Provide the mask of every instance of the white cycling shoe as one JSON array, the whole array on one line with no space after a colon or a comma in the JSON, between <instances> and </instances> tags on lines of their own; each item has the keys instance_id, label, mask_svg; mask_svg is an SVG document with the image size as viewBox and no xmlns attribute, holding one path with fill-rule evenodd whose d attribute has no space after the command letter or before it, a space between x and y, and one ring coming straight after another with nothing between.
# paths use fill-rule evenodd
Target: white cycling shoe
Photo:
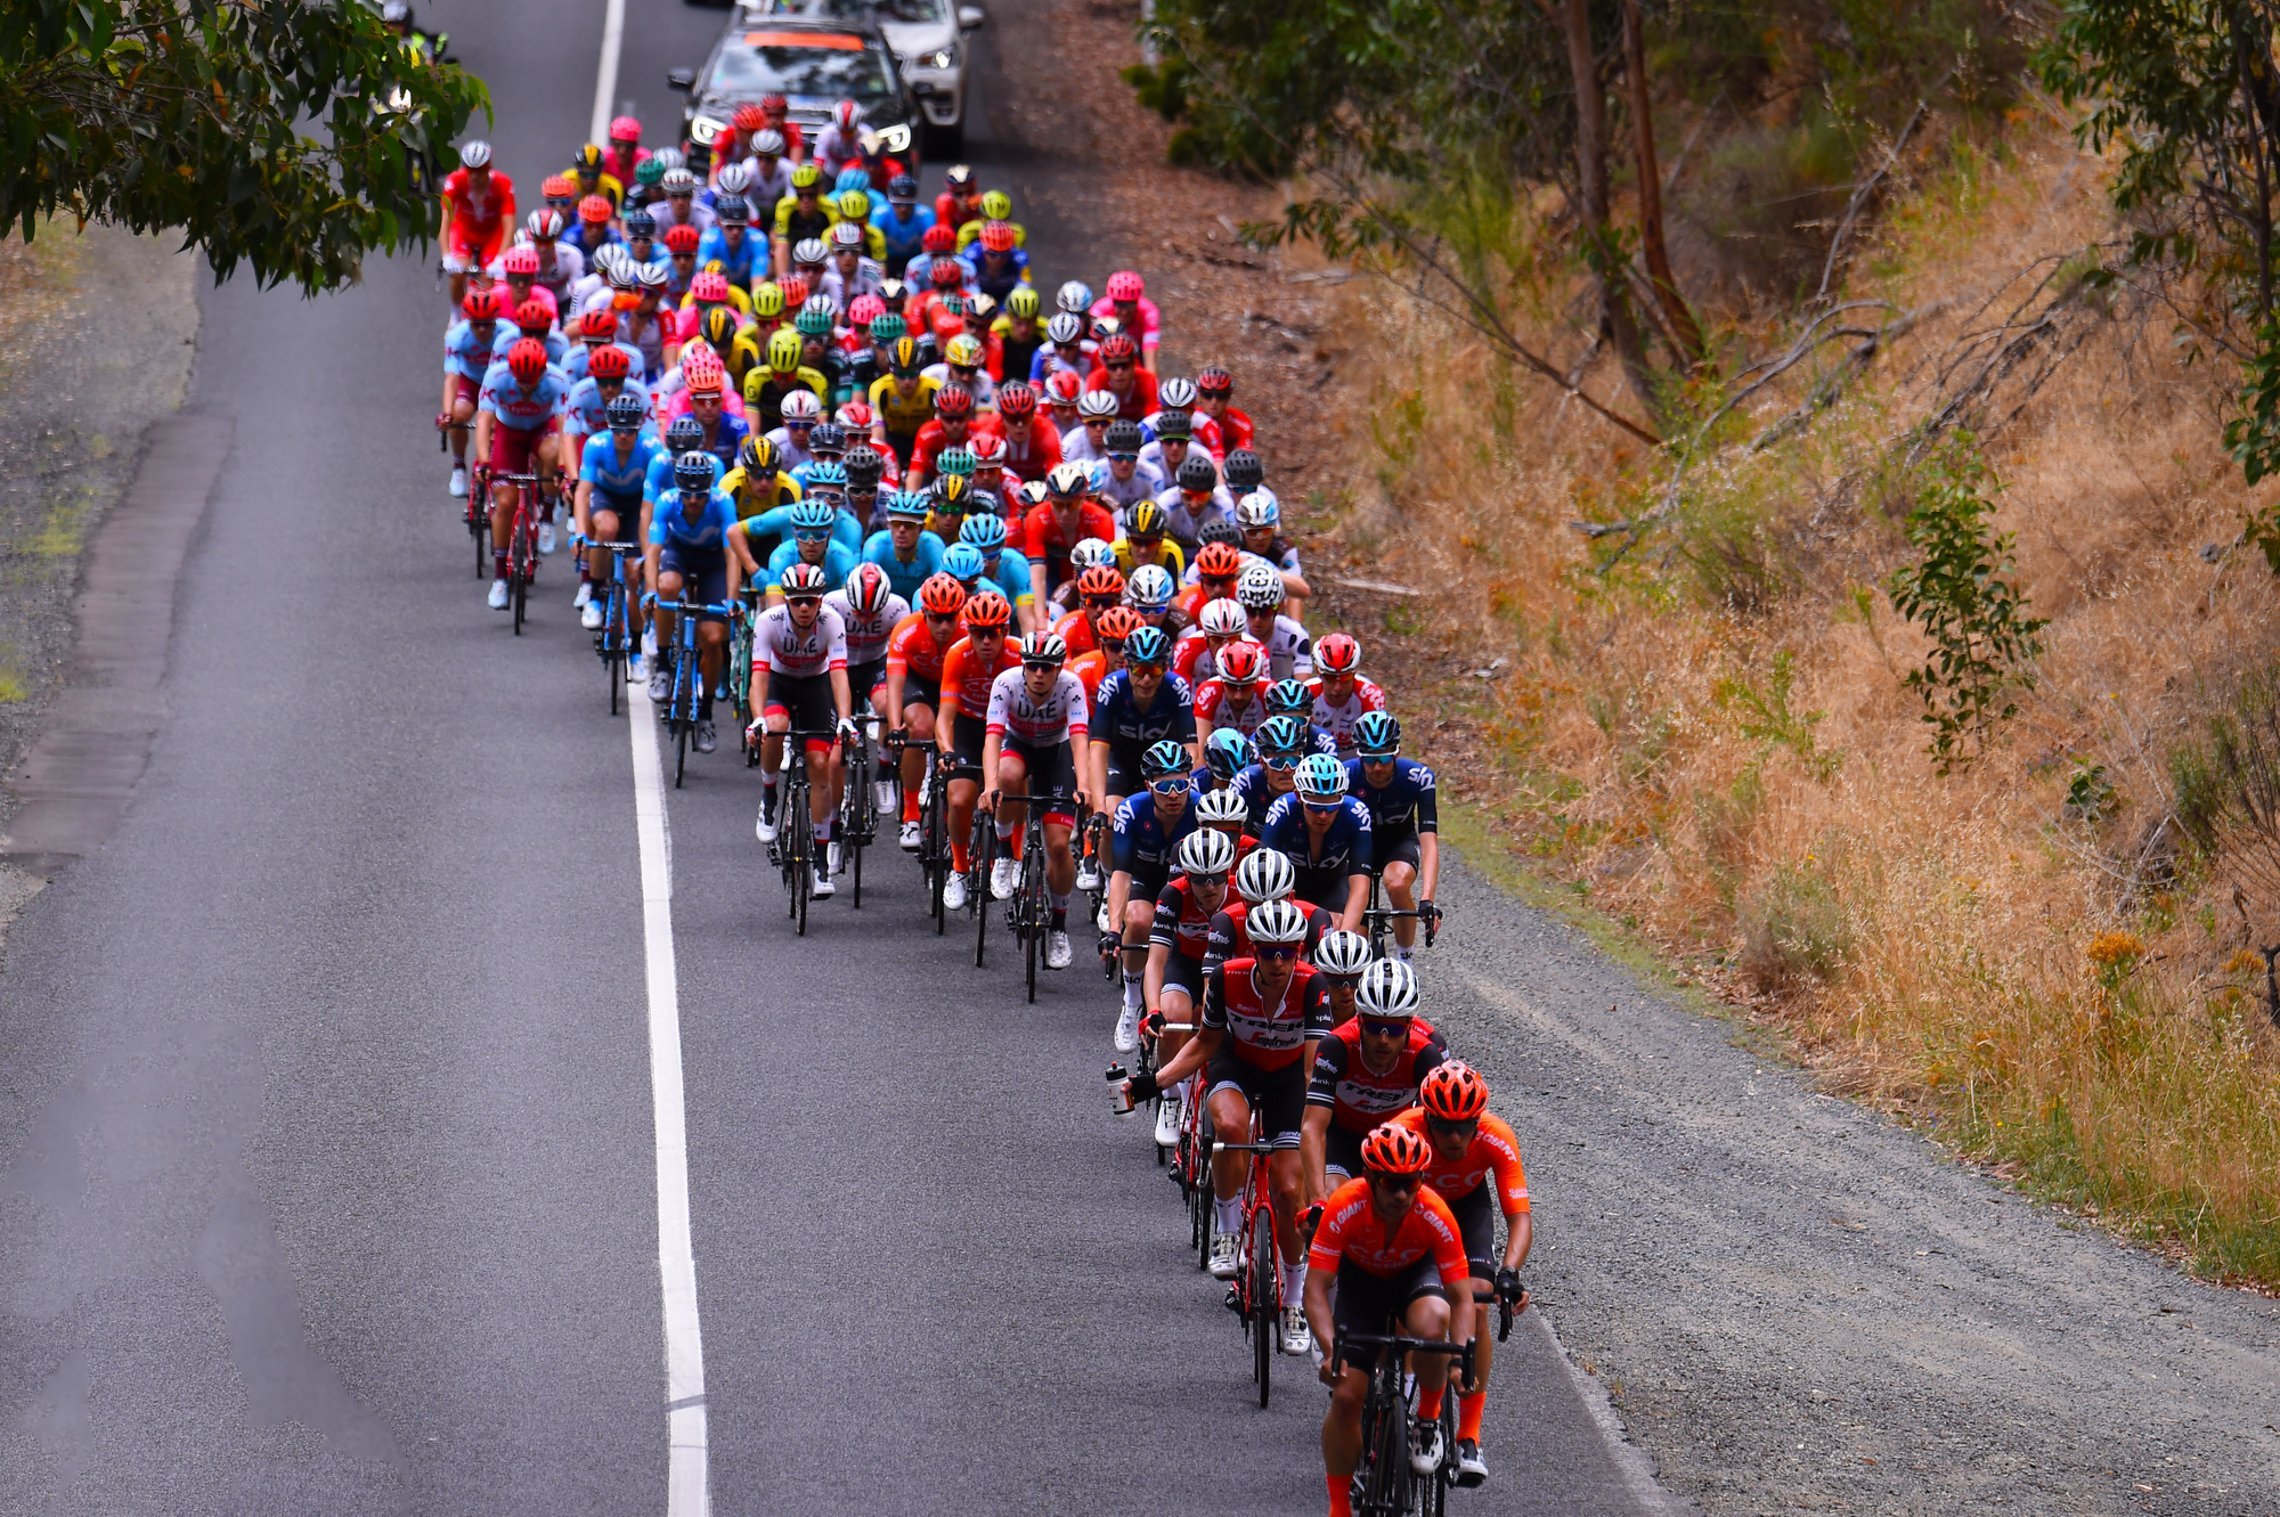
<instances>
[{"instance_id":1,"label":"white cycling shoe","mask_svg":"<svg viewBox=\"0 0 2280 1517\"><path fill-rule=\"evenodd\" d=\"M895 784L892 780L883 779L874 781L874 801L877 808L882 814L891 814L895 805Z\"/></svg>"},{"instance_id":2,"label":"white cycling shoe","mask_svg":"<svg viewBox=\"0 0 2280 1517\"><path fill-rule=\"evenodd\" d=\"M1100 877L1096 863L1089 857L1078 861L1076 877L1076 888L1081 891L1092 891L1100 888Z\"/></svg>"},{"instance_id":3,"label":"white cycling shoe","mask_svg":"<svg viewBox=\"0 0 2280 1517\"><path fill-rule=\"evenodd\" d=\"M923 840L921 823L917 821L905 821L900 824L898 837L899 845L906 852L916 853L921 848Z\"/></svg>"},{"instance_id":4,"label":"white cycling shoe","mask_svg":"<svg viewBox=\"0 0 2280 1517\"><path fill-rule=\"evenodd\" d=\"M581 609L594 602L594 586L590 580L581 580L574 591L573 607Z\"/></svg>"},{"instance_id":5,"label":"white cycling shoe","mask_svg":"<svg viewBox=\"0 0 2280 1517\"><path fill-rule=\"evenodd\" d=\"M580 612L580 626L586 630L598 630L602 624L604 612L600 602L588 599L584 604Z\"/></svg>"},{"instance_id":6,"label":"white cycling shoe","mask_svg":"<svg viewBox=\"0 0 2280 1517\"><path fill-rule=\"evenodd\" d=\"M1240 1235L1232 1233L1217 1233L1212 1239L1208 1270L1214 1279L1229 1280L1235 1278L1240 1268Z\"/></svg>"},{"instance_id":7,"label":"white cycling shoe","mask_svg":"<svg viewBox=\"0 0 2280 1517\"><path fill-rule=\"evenodd\" d=\"M835 893L835 887L829 869L819 862L814 871L811 896L818 899L832 897Z\"/></svg>"},{"instance_id":8,"label":"white cycling shoe","mask_svg":"<svg viewBox=\"0 0 2280 1517\"><path fill-rule=\"evenodd\" d=\"M451 498L465 498L468 487L468 477L466 469L462 466L456 466L452 469L447 489Z\"/></svg>"},{"instance_id":9,"label":"white cycling shoe","mask_svg":"<svg viewBox=\"0 0 2280 1517\"><path fill-rule=\"evenodd\" d=\"M1138 1029L1142 1011L1140 1007L1128 1004L1121 1008L1113 1033L1113 1046L1118 1053L1127 1053L1135 1051L1139 1045Z\"/></svg>"},{"instance_id":10,"label":"white cycling shoe","mask_svg":"<svg viewBox=\"0 0 2280 1517\"><path fill-rule=\"evenodd\" d=\"M1311 1331L1301 1306L1293 1304L1282 1307L1280 1315L1280 1347L1283 1354L1296 1356L1308 1354L1312 1347Z\"/></svg>"},{"instance_id":11,"label":"white cycling shoe","mask_svg":"<svg viewBox=\"0 0 2280 1517\"><path fill-rule=\"evenodd\" d=\"M951 872L943 883L943 900L946 911L953 912L963 910L967 903L968 893L965 875L961 872Z\"/></svg>"},{"instance_id":12,"label":"white cycling shoe","mask_svg":"<svg viewBox=\"0 0 2280 1517\"><path fill-rule=\"evenodd\" d=\"M994 899L1002 901L1011 899L1019 883L1019 866L1016 860L1001 858L993 862L990 882L991 894Z\"/></svg>"},{"instance_id":13,"label":"white cycling shoe","mask_svg":"<svg viewBox=\"0 0 2280 1517\"><path fill-rule=\"evenodd\" d=\"M541 555L552 555L556 550L556 529L552 522L541 522L538 529L538 544Z\"/></svg>"},{"instance_id":14,"label":"white cycling shoe","mask_svg":"<svg viewBox=\"0 0 2280 1517\"><path fill-rule=\"evenodd\" d=\"M1444 1454L1441 1428L1439 1422L1418 1420L1412 1426L1410 1461L1413 1472L1420 1476L1432 1476L1439 1468Z\"/></svg>"},{"instance_id":15,"label":"white cycling shoe","mask_svg":"<svg viewBox=\"0 0 2280 1517\"><path fill-rule=\"evenodd\" d=\"M1468 1439L1459 1439L1455 1448L1456 1485L1466 1488L1475 1488L1486 1482L1488 1472L1477 1441Z\"/></svg>"},{"instance_id":16,"label":"white cycling shoe","mask_svg":"<svg viewBox=\"0 0 2280 1517\"><path fill-rule=\"evenodd\" d=\"M502 578L493 581L489 589L487 600L488 607L495 611L504 611L508 609L510 602L508 582Z\"/></svg>"},{"instance_id":17,"label":"white cycling shoe","mask_svg":"<svg viewBox=\"0 0 2280 1517\"><path fill-rule=\"evenodd\" d=\"M764 844L772 844L777 840L778 834L777 822L766 802L763 801L756 816L755 833L757 839Z\"/></svg>"},{"instance_id":18,"label":"white cycling shoe","mask_svg":"<svg viewBox=\"0 0 2280 1517\"><path fill-rule=\"evenodd\" d=\"M648 697L655 703L663 704L671 699L671 672L660 662L652 668L648 683Z\"/></svg>"},{"instance_id":19,"label":"white cycling shoe","mask_svg":"<svg viewBox=\"0 0 2280 1517\"><path fill-rule=\"evenodd\" d=\"M1175 1091L1164 1091L1159 1102L1153 1139L1159 1147L1172 1148L1178 1143L1184 1116L1183 1102Z\"/></svg>"},{"instance_id":20,"label":"white cycling shoe","mask_svg":"<svg viewBox=\"0 0 2280 1517\"><path fill-rule=\"evenodd\" d=\"M1068 934L1065 930L1054 929L1048 931L1045 950L1045 963L1047 968L1053 970L1066 970L1072 962L1073 953Z\"/></svg>"}]
</instances>

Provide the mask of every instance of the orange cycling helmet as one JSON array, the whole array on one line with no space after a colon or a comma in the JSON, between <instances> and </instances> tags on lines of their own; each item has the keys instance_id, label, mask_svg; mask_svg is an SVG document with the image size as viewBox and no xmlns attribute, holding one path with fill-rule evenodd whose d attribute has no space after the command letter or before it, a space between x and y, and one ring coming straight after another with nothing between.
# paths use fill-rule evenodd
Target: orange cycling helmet
<instances>
[{"instance_id":1,"label":"orange cycling helmet","mask_svg":"<svg viewBox=\"0 0 2280 1517\"><path fill-rule=\"evenodd\" d=\"M1231 543L1213 542L1203 545L1196 558L1195 565L1200 578L1233 579L1240 573L1242 566L1241 554Z\"/></svg>"},{"instance_id":2,"label":"orange cycling helmet","mask_svg":"<svg viewBox=\"0 0 2280 1517\"><path fill-rule=\"evenodd\" d=\"M1122 596L1125 588L1124 576L1110 565L1097 565L1084 571L1077 579L1077 593L1082 598Z\"/></svg>"},{"instance_id":3,"label":"orange cycling helmet","mask_svg":"<svg viewBox=\"0 0 2280 1517\"><path fill-rule=\"evenodd\" d=\"M929 577L920 588L918 599L920 612L935 616L956 616L965 606L967 599L963 586L953 577L946 573L938 572Z\"/></svg>"},{"instance_id":4,"label":"orange cycling helmet","mask_svg":"<svg viewBox=\"0 0 2280 1517\"><path fill-rule=\"evenodd\" d=\"M963 609L964 622L970 631L1002 629L1009 625L1012 617L1012 606L1003 595L986 589L968 599Z\"/></svg>"},{"instance_id":5,"label":"orange cycling helmet","mask_svg":"<svg viewBox=\"0 0 2280 1517\"><path fill-rule=\"evenodd\" d=\"M985 222L978 239L987 251L1002 254L1012 251L1016 242L1015 230L1009 223L1002 221Z\"/></svg>"},{"instance_id":6,"label":"orange cycling helmet","mask_svg":"<svg viewBox=\"0 0 2280 1517\"><path fill-rule=\"evenodd\" d=\"M492 321L497 319L505 305L502 292L494 286L478 290L471 290L464 298L462 308L469 321Z\"/></svg>"},{"instance_id":7,"label":"orange cycling helmet","mask_svg":"<svg viewBox=\"0 0 2280 1517\"><path fill-rule=\"evenodd\" d=\"M1429 1167L1431 1160L1430 1146L1424 1138L1405 1128L1386 1123L1374 1129L1361 1142L1361 1159L1368 1170L1387 1175L1419 1175Z\"/></svg>"},{"instance_id":8,"label":"orange cycling helmet","mask_svg":"<svg viewBox=\"0 0 2280 1517\"><path fill-rule=\"evenodd\" d=\"M610 221L614 213L614 208L608 197L597 193L585 196L579 202L578 211L581 221L599 225Z\"/></svg>"},{"instance_id":9,"label":"orange cycling helmet","mask_svg":"<svg viewBox=\"0 0 2280 1517\"><path fill-rule=\"evenodd\" d=\"M1128 639L1142 624L1137 613L1128 606L1120 604L1103 612L1095 621L1095 632L1102 641Z\"/></svg>"},{"instance_id":10,"label":"orange cycling helmet","mask_svg":"<svg viewBox=\"0 0 2280 1517\"><path fill-rule=\"evenodd\" d=\"M1461 1123L1479 1116L1487 1105L1489 1094L1486 1082L1466 1062L1451 1060L1435 1066L1420 1083L1419 1102L1430 1115L1446 1122Z\"/></svg>"},{"instance_id":11,"label":"orange cycling helmet","mask_svg":"<svg viewBox=\"0 0 2280 1517\"><path fill-rule=\"evenodd\" d=\"M580 320L580 336L589 341L610 339L615 335L617 328L617 317L607 306L601 306L584 313Z\"/></svg>"}]
</instances>

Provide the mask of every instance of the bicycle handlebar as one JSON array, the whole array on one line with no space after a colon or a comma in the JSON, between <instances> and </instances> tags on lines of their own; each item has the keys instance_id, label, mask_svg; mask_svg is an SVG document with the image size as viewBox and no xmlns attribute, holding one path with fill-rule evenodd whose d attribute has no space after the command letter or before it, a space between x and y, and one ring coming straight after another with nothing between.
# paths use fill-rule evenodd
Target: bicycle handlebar
<instances>
[{"instance_id":1,"label":"bicycle handlebar","mask_svg":"<svg viewBox=\"0 0 2280 1517\"><path fill-rule=\"evenodd\" d=\"M1348 1345L1392 1350L1397 1354L1425 1353L1446 1355L1460 1361L1459 1368L1466 1382L1472 1381L1474 1370L1474 1344L1470 1341L1458 1344L1442 1340L1423 1340L1399 1334L1386 1335L1347 1333L1339 1336L1334 1344L1331 1359L1333 1374L1344 1368L1344 1352Z\"/></svg>"}]
</instances>

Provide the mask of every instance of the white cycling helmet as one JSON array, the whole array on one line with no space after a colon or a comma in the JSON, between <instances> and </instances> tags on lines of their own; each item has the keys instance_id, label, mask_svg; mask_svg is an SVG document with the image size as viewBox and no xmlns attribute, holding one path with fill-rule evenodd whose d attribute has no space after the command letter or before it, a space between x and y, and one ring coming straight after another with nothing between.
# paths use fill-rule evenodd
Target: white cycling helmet
<instances>
[{"instance_id":1,"label":"white cycling helmet","mask_svg":"<svg viewBox=\"0 0 2280 1517\"><path fill-rule=\"evenodd\" d=\"M1193 382L1185 378L1176 377L1163 380L1159 389L1159 400L1162 410L1182 412L1192 411L1197 402L1197 390Z\"/></svg>"},{"instance_id":2,"label":"white cycling helmet","mask_svg":"<svg viewBox=\"0 0 2280 1517\"><path fill-rule=\"evenodd\" d=\"M1198 802L1197 813L1199 824L1208 827L1215 823L1247 823L1249 816L1248 806L1240 795L1230 786L1207 792Z\"/></svg>"},{"instance_id":3,"label":"white cycling helmet","mask_svg":"<svg viewBox=\"0 0 2280 1517\"><path fill-rule=\"evenodd\" d=\"M1362 1015L1377 1018L1407 1018L1415 1013L1420 1000L1413 970L1409 964L1396 959L1385 959L1372 964L1364 973L1357 990L1357 1011Z\"/></svg>"},{"instance_id":4,"label":"white cycling helmet","mask_svg":"<svg viewBox=\"0 0 2280 1517\"><path fill-rule=\"evenodd\" d=\"M1168 605L1174 596L1175 589L1169 572L1159 565L1147 564L1136 567L1126 583L1126 602L1138 610L1157 611Z\"/></svg>"},{"instance_id":5,"label":"white cycling helmet","mask_svg":"<svg viewBox=\"0 0 2280 1517\"><path fill-rule=\"evenodd\" d=\"M1280 514L1279 500L1272 491L1262 488L1244 495L1236 504L1235 520L1238 526L1246 529L1279 525Z\"/></svg>"},{"instance_id":6,"label":"white cycling helmet","mask_svg":"<svg viewBox=\"0 0 2280 1517\"><path fill-rule=\"evenodd\" d=\"M1235 861L1235 843L1221 832L1200 828L1181 841L1177 855L1180 868L1188 875L1225 875L1233 868Z\"/></svg>"},{"instance_id":7,"label":"white cycling helmet","mask_svg":"<svg viewBox=\"0 0 2280 1517\"><path fill-rule=\"evenodd\" d=\"M1316 968L1324 974L1339 976L1359 976L1369 968L1372 962L1372 955L1368 939L1358 932L1340 929L1328 932L1320 939L1312 956Z\"/></svg>"},{"instance_id":8,"label":"white cycling helmet","mask_svg":"<svg viewBox=\"0 0 2280 1517\"><path fill-rule=\"evenodd\" d=\"M798 419L814 420L820 418L822 410L821 401L812 391L803 387L793 391L782 400L781 413L787 420Z\"/></svg>"},{"instance_id":9,"label":"white cycling helmet","mask_svg":"<svg viewBox=\"0 0 2280 1517\"><path fill-rule=\"evenodd\" d=\"M470 168L476 168L488 165L492 159L492 149L486 140L471 140L463 145L459 154L461 165Z\"/></svg>"},{"instance_id":10,"label":"white cycling helmet","mask_svg":"<svg viewBox=\"0 0 2280 1517\"><path fill-rule=\"evenodd\" d=\"M1255 904L1247 913L1244 925L1245 934L1255 944L1294 944L1303 940L1307 930L1307 918L1299 908L1287 899L1275 899Z\"/></svg>"},{"instance_id":11,"label":"white cycling helmet","mask_svg":"<svg viewBox=\"0 0 2280 1517\"><path fill-rule=\"evenodd\" d=\"M753 171L750 162L740 160L724 165L719 171L717 177L717 187L720 193L735 196L744 196L750 188Z\"/></svg>"},{"instance_id":12,"label":"white cycling helmet","mask_svg":"<svg viewBox=\"0 0 2280 1517\"><path fill-rule=\"evenodd\" d=\"M1286 589L1280 573L1266 562L1253 562L1242 569L1237 581L1235 600L1248 610L1265 611L1279 608L1285 601Z\"/></svg>"},{"instance_id":13,"label":"white cycling helmet","mask_svg":"<svg viewBox=\"0 0 2280 1517\"><path fill-rule=\"evenodd\" d=\"M1236 870L1234 885L1244 900L1255 905L1285 898L1295 890L1295 870L1288 856L1276 849L1260 846L1246 856Z\"/></svg>"},{"instance_id":14,"label":"white cycling helmet","mask_svg":"<svg viewBox=\"0 0 2280 1517\"><path fill-rule=\"evenodd\" d=\"M1055 304L1058 310L1082 316L1088 313L1094 301L1093 293L1089 287L1080 281L1071 280L1063 284L1056 293Z\"/></svg>"},{"instance_id":15,"label":"white cycling helmet","mask_svg":"<svg viewBox=\"0 0 2280 1517\"><path fill-rule=\"evenodd\" d=\"M1198 624L1201 631L1206 637L1219 636L1241 636L1247 629L1247 623L1242 606L1232 600L1222 598L1207 602L1199 613Z\"/></svg>"},{"instance_id":16,"label":"white cycling helmet","mask_svg":"<svg viewBox=\"0 0 2280 1517\"><path fill-rule=\"evenodd\" d=\"M1114 418L1120 404L1114 395L1104 389L1086 391L1080 399L1078 408L1080 417L1089 419Z\"/></svg>"},{"instance_id":17,"label":"white cycling helmet","mask_svg":"<svg viewBox=\"0 0 2280 1517\"><path fill-rule=\"evenodd\" d=\"M1079 541L1071 550L1070 559L1073 574L1079 574L1094 567L1113 566L1115 561L1113 546L1102 539L1089 537Z\"/></svg>"},{"instance_id":18,"label":"white cycling helmet","mask_svg":"<svg viewBox=\"0 0 2280 1517\"><path fill-rule=\"evenodd\" d=\"M786 152L786 144L783 134L775 128L766 128L752 135L750 144L753 155L780 157Z\"/></svg>"}]
</instances>

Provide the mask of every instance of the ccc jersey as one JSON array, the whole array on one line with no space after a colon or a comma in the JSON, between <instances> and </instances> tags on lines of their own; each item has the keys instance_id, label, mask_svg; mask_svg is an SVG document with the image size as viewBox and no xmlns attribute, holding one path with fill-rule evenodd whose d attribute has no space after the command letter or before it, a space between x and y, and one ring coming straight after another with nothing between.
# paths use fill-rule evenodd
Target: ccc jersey
<instances>
[{"instance_id":1,"label":"ccc jersey","mask_svg":"<svg viewBox=\"0 0 2280 1517\"><path fill-rule=\"evenodd\" d=\"M937 644L923 614L913 613L904 617L891 632L886 651L886 666L890 675L898 672L927 684L939 684L943 673L944 652Z\"/></svg>"},{"instance_id":2,"label":"ccc jersey","mask_svg":"<svg viewBox=\"0 0 2280 1517\"><path fill-rule=\"evenodd\" d=\"M1494 1178L1499 1207L1508 1217L1531 1210L1526 1179L1518 1142L1510 1126L1492 1113L1482 1113L1477 1134L1464 1155L1455 1164L1445 1164L1436 1153L1425 1175L1425 1183L1446 1198L1457 1199L1470 1195L1483 1181ZM1414 1106L1391 1120L1431 1141L1426 1129L1426 1112Z\"/></svg>"},{"instance_id":3,"label":"ccc jersey","mask_svg":"<svg viewBox=\"0 0 2280 1517\"><path fill-rule=\"evenodd\" d=\"M1468 1278L1468 1267L1460 1229L1446 1202L1429 1185L1420 1187L1415 1199L1397 1227L1388 1229L1375 1212L1367 1179L1355 1178L1338 1188L1324 1202L1323 1214L1309 1250L1309 1269L1334 1273L1344 1262L1378 1278L1395 1276L1428 1257L1437 1268L1444 1287L1452 1287Z\"/></svg>"}]
</instances>

